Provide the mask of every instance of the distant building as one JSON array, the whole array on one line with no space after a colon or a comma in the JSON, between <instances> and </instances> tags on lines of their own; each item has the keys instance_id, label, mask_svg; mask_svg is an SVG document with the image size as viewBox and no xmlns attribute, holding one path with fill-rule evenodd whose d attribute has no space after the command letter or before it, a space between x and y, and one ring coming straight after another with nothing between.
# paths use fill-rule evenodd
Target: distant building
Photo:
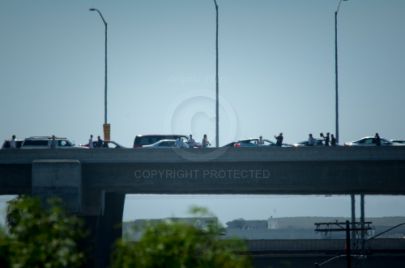
<instances>
[{"instance_id":1,"label":"distant building","mask_svg":"<svg viewBox=\"0 0 405 268\"><path fill-rule=\"evenodd\" d=\"M279 227L278 220L273 218L274 217L269 217L271 218L268 218L267 224L267 228L273 230L278 229Z\"/></svg>"},{"instance_id":2,"label":"distant building","mask_svg":"<svg viewBox=\"0 0 405 268\"><path fill-rule=\"evenodd\" d=\"M143 232L147 226L167 221L175 222L179 222L189 224L197 228L202 229L206 228L211 224L218 224L218 219L215 217L184 217L186 218L170 217L172 218L158 219L138 219L131 222L123 222L123 236L125 239L137 241L141 238Z\"/></svg>"},{"instance_id":3,"label":"distant building","mask_svg":"<svg viewBox=\"0 0 405 268\"><path fill-rule=\"evenodd\" d=\"M247 240L251 240L264 239L268 240L275 239L345 239L345 233L343 232L318 233L314 231L315 227L314 222L331 222L338 221L343 222L349 219L344 218L320 217L296 217L276 218L270 217L266 220L247 220L240 218L226 223L227 227L226 228L225 237L235 237ZM393 226L405 222L405 217L382 217L380 218L367 218L367 221L371 221L374 228L367 233L369 237L384 231ZM383 235L384 238L401 238L405 237L405 225Z\"/></svg>"},{"instance_id":4,"label":"distant building","mask_svg":"<svg viewBox=\"0 0 405 268\"><path fill-rule=\"evenodd\" d=\"M270 217L266 220L246 220L242 218L237 219L227 222L225 227L224 238L232 238L234 237L246 240L261 240L284 239L345 239L345 232L340 232L331 233L324 234L315 232L315 222L332 222L336 221L343 222L349 219L344 218L322 217L294 217L276 218ZM145 220L141 219L130 222L123 223L123 231L124 237L130 240L139 240L145 227L150 224L158 223L162 221L177 221L190 224L198 228L205 229L209 223L213 223L217 224L219 220L215 217L191 217L187 218L171 218L152 220ZM405 217L382 217L380 218L367 218L367 220L372 222L373 229L368 234L369 237L382 232L391 227L405 222ZM381 238L405 238L405 225L384 234Z\"/></svg>"}]
</instances>

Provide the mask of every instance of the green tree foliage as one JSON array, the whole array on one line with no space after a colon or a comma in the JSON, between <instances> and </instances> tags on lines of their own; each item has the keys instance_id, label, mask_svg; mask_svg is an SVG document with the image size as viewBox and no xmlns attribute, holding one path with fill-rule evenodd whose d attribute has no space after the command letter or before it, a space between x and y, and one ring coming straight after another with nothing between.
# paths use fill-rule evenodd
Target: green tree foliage
<instances>
[{"instance_id":1,"label":"green tree foliage","mask_svg":"<svg viewBox=\"0 0 405 268\"><path fill-rule=\"evenodd\" d=\"M193 225L180 222L170 221L163 221L155 224L151 224L147 226L140 241L135 243L130 241L120 240L117 242L115 251L113 255L113 267L118 268L140 267L143 268L161 268L212 267L231 268L247 267L251 267L250 260L244 255L236 253L245 251L245 247L241 241L232 240L224 240L218 239L222 229L216 222L209 223L204 229L194 227ZM193 208L193 215L207 215L207 210L199 208Z\"/></svg>"},{"instance_id":2,"label":"green tree foliage","mask_svg":"<svg viewBox=\"0 0 405 268\"><path fill-rule=\"evenodd\" d=\"M7 239L7 247L10 266L14 268L31 267L50 267L54 268L65 267L80 267L84 260L84 254L79 251L77 242L84 237L83 226L77 217L69 215L63 208L60 199L49 199L45 207L41 206L41 202L38 198L26 197L20 197L9 202L7 213L7 221L9 229L9 235Z\"/></svg>"},{"instance_id":3,"label":"green tree foliage","mask_svg":"<svg viewBox=\"0 0 405 268\"><path fill-rule=\"evenodd\" d=\"M0 267L7 267L9 266L8 262L9 250L8 244L9 246L9 240L6 233L5 232L2 227L1 225L0 228Z\"/></svg>"}]
</instances>

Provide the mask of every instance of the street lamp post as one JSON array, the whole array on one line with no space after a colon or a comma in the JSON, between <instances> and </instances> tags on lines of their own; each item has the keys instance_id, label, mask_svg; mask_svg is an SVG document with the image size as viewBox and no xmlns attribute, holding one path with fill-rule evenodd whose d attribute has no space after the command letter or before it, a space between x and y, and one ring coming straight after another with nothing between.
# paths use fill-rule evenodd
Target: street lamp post
<instances>
[{"instance_id":1,"label":"street lamp post","mask_svg":"<svg viewBox=\"0 0 405 268\"><path fill-rule=\"evenodd\" d=\"M217 0L214 0L215 7L216 11L216 147L219 147L219 84L218 65L218 22L219 12L218 7Z\"/></svg>"},{"instance_id":2,"label":"street lamp post","mask_svg":"<svg viewBox=\"0 0 405 268\"><path fill-rule=\"evenodd\" d=\"M336 118L335 119L335 132L336 142L338 145L339 141L339 113L338 92L338 51L337 30L337 20L338 14L342 1L349 1L347 0L339 0L337 8L334 14L335 16L335 114Z\"/></svg>"},{"instance_id":3,"label":"street lamp post","mask_svg":"<svg viewBox=\"0 0 405 268\"><path fill-rule=\"evenodd\" d=\"M103 127L104 131L104 140L110 140L110 125L108 124L107 117L107 23L99 9L94 8L90 8L89 11L96 11L99 15L103 22L105 27L105 83L104 88L105 86L104 95L104 123Z\"/></svg>"}]
</instances>

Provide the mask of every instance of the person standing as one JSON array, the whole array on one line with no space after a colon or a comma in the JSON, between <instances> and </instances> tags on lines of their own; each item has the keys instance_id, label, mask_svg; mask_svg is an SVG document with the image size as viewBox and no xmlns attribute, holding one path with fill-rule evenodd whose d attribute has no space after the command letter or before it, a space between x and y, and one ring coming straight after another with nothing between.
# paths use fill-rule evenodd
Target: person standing
<instances>
[{"instance_id":1,"label":"person standing","mask_svg":"<svg viewBox=\"0 0 405 268\"><path fill-rule=\"evenodd\" d=\"M99 135L97 138L97 140L96 147L99 148L101 148L103 145L103 141Z\"/></svg>"},{"instance_id":2,"label":"person standing","mask_svg":"<svg viewBox=\"0 0 405 268\"><path fill-rule=\"evenodd\" d=\"M275 136L276 141L276 145L281 147L283 142L283 133L281 133L277 136Z\"/></svg>"},{"instance_id":3,"label":"person standing","mask_svg":"<svg viewBox=\"0 0 405 268\"><path fill-rule=\"evenodd\" d=\"M310 146L314 146L315 142L314 138L313 137L312 133L310 133L308 139L307 143L309 147Z\"/></svg>"},{"instance_id":4,"label":"person standing","mask_svg":"<svg viewBox=\"0 0 405 268\"><path fill-rule=\"evenodd\" d=\"M327 131L324 141L325 144L323 145L328 146L330 145L330 133L328 132Z\"/></svg>"},{"instance_id":5,"label":"person standing","mask_svg":"<svg viewBox=\"0 0 405 268\"><path fill-rule=\"evenodd\" d=\"M332 133L331 135L331 146L336 146L336 139L334 135Z\"/></svg>"},{"instance_id":6,"label":"person standing","mask_svg":"<svg viewBox=\"0 0 405 268\"><path fill-rule=\"evenodd\" d=\"M190 148L194 148L196 145L196 143L191 134L189 136L189 140L188 138L187 144L188 144Z\"/></svg>"},{"instance_id":7,"label":"person standing","mask_svg":"<svg viewBox=\"0 0 405 268\"><path fill-rule=\"evenodd\" d=\"M175 144L176 148L182 148L182 142L180 137L179 137L175 140Z\"/></svg>"},{"instance_id":8,"label":"person standing","mask_svg":"<svg viewBox=\"0 0 405 268\"><path fill-rule=\"evenodd\" d=\"M16 147L16 136L14 135L12 135L12 140L11 138L9 145L10 143L10 149L16 149L17 145Z\"/></svg>"},{"instance_id":9,"label":"person standing","mask_svg":"<svg viewBox=\"0 0 405 268\"><path fill-rule=\"evenodd\" d=\"M202 148L206 148L211 145L210 142L209 142L206 134L204 134L202 141Z\"/></svg>"},{"instance_id":10,"label":"person standing","mask_svg":"<svg viewBox=\"0 0 405 268\"><path fill-rule=\"evenodd\" d=\"M264 145L264 141L262 136L260 136L258 141L258 145Z\"/></svg>"},{"instance_id":11,"label":"person standing","mask_svg":"<svg viewBox=\"0 0 405 268\"><path fill-rule=\"evenodd\" d=\"M374 142L376 145L377 146L381 146L381 141L380 137L378 133L376 133L374 138Z\"/></svg>"},{"instance_id":12,"label":"person standing","mask_svg":"<svg viewBox=\"0 0 405 268\"><path fill-rule=\"evenodd\" d=\"M93 141L93 136L91 133L88 144L89 149L90 149L94 148Z\"/></svg>"},{"instance_id":13,"label":"person standing","mask_svg":"<svg viewBox=\"0 0 405 268\"><path fill-rule=\"evenodd\" d=\"M50 149L56 149L56 146L57 144L55 135L52 135L50 147L52 148Z\"/></svg>"}]
</instances>

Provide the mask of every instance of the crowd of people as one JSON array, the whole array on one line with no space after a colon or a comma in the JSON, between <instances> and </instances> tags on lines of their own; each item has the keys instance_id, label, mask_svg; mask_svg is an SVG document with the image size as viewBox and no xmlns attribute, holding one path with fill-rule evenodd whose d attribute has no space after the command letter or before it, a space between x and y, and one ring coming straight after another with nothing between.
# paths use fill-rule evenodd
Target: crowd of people
<instances>
[{"instance_id":1,"label":"crowd of people","mask_svg":"<svg viewBox=\"0 0 405 268\"><path fill-rule=\"evenodd\" d=\"M336 137L328 132L327 132L325 136L321 131L320 135L320 139L319 140L323 141L323 145L326 146L335 146L337 145L336 141ZM310 133L308 139L307 145L309 146L313 146L316 145L316 140L313 136L312 133Z\"/></svg>"},{"instance_id":2,"label":"crowd of people","mask_svg":"<svg viewBox=\"0 0 405 268\"><path fill-rule=\"evenodd\" d=\"M183 147L196 148L206 148L210 146L211 146L211 144L208 139L207 134L204 134L201 143L196 142L192 135L190 134L186 143L188 145L185 145L184 141L180 138L176 139L176 147L183 148Z\"/></svg>"},{"instance_id":3,"label":"crowd of people","mask_svg":"<svg viewBox=\"0 0 405 268\"><path fill-rule=\"evenodd\" d=\"M88 142L87 147L91 149L92 148L99 148L106 147L107 145L101 138L100 136L97 137L97 141L95 143L93 140L93 135L90 135L89 141Z\"/></svg>"}]
</instances>

